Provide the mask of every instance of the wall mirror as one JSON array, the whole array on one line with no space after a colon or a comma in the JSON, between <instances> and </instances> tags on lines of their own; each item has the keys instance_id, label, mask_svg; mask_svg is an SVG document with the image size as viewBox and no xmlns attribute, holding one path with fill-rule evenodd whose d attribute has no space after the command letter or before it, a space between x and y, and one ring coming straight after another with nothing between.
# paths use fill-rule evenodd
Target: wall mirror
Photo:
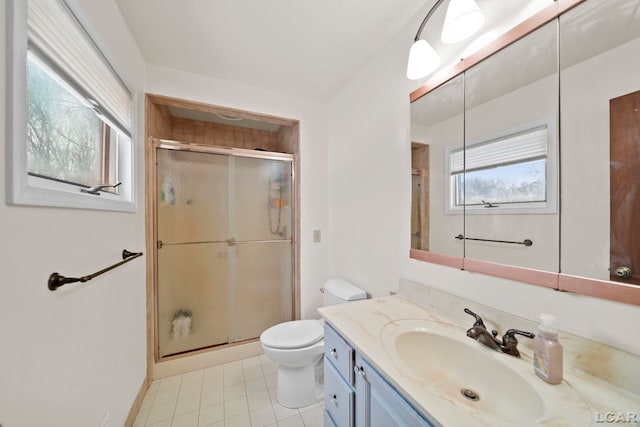
<instances>
[{"instance_id":1,"label":"wall mirror","mask_svg":"<svg viewBox=\"0 0 640 427\"><path fill-rule=\"evenodd\" d=\"M568 0L555 2L476 54L442 72L412 94L412 143L429 144L429 248L412 245L411 257L563 290L640 305L640 185L640 55L640 6L636 0ZM446 113L449 97L438 98L457 85L462 85L462 111ZM452 126L445 134L462 135L462 141L444 142L444 122ZM445 244L434 237L443 230L447 235ZM452 127L455 121L462 127L457 131ZM436 230L437 224L450 224Z\"/></svg>"},{"instance_id":2,"label":"wall mirror","mask_svg":"<svg viewBox=\"0 0 640 427\"><path fill-rule=\"evenodd\" d=\"M598 279L640 284L640 146L640 16L640 5L634 0L589 0L559 18L560 40L560 87L562 159L562 246L561 271L567 274Z\"/></svg>"},{"instance_id":3,"label":"wall mirror","mask_svg":"<svg viewBox=\"0 0 640 427\"><path fill-rule=\"evenodd\" d=\"M556 151L558 106L557 49L557 26L551 22L480 63L465 72L465 149L463 163L461 152L454 152L464 165L464 180L458 179L455 184L464 185L463 198L457 204L465 206L465 257L524 267L557 272L559 268L559 223L557 205L557 160Z\"/></svg>"}]
</instances>

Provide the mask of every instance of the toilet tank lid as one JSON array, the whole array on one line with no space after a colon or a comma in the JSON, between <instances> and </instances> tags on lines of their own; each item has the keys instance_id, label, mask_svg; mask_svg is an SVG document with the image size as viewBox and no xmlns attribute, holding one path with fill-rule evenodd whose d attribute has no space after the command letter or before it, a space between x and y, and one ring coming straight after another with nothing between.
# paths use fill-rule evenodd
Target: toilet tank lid
<instances>
[{"instance_id":1,"label":"toilet tank lid","mask_svg":"<svg viewBox=\"0 0 640 427\"><path fill-rule=\"evenodd\" d=\"M343 279L339 278L335 278L327 281L324 286L324 290L341 299L347 301L366 299L366 292L347 281Z\"/></svg>"}]
</instances>

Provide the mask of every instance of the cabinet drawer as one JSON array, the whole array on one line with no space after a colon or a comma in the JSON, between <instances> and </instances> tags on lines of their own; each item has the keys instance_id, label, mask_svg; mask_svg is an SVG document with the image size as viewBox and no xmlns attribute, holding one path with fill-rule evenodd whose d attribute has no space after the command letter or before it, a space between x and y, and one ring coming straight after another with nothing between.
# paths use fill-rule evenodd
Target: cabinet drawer
<instances>
[{"instance_id":1,"label":"cabinet drawer","mask_svg":"<svg viewBox=\"0 0 640 427\"><path fill-rule=\"evenodd\" d=\"M324 397L325 411L329 414L335 425L344 427L353 425L354 403L354 395L355 393L338 373L331 363L325 359L324 370Z\"/></svg>"},{"instance_id":2,"label":"cabinet drawer","mask_svg":"<svg viewBox=\"0 0 640 427\"><path fill-rule=\"evenodd\" d=\"M349 384L353 384L353 349L337 332L326 323L325 324L325 333L324 338L325 342L324 347L326 360L330 361L339 373Z\"/></svg>"}]
</instances>

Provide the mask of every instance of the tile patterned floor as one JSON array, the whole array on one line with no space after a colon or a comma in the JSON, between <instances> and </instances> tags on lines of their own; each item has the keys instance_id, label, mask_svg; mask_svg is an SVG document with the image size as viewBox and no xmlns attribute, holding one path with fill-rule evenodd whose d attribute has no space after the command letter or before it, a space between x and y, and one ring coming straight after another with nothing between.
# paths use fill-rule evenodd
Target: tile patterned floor
<instances>
[{"instance_id":1,"label":"tile patterned floor","mask_svg":"<svg viewBox=\"0 0 640 427\"><path fill-rule=\"evenodd\" d=\"M290 409L280 406L276 400L276 380L277 364L263 355L154 381L146 394L133 427L147 426L152 427L323 427L323 401L304 408Z\"/></svg>"}]
</instances>

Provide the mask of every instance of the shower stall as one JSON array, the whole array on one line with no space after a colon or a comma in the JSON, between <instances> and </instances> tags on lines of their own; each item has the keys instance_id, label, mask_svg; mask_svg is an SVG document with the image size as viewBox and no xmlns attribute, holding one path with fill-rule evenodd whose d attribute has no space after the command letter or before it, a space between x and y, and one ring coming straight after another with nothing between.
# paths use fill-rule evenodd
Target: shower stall
<instances>
[{"instance_id":1,"label":"shower stall","mask_svg":"<svg viewBox=\"0 0 640 427\"><path fill-rule=\"evenodd\" d=\"M294 319L294 306L293 193L293 155L254 150L210 147L164 140L154 140L156 167L155 171L156 185L155 221L156 227L156 344L159 358L256 338L266 329L274 324Z\"/></svg>"}]
</instances>

